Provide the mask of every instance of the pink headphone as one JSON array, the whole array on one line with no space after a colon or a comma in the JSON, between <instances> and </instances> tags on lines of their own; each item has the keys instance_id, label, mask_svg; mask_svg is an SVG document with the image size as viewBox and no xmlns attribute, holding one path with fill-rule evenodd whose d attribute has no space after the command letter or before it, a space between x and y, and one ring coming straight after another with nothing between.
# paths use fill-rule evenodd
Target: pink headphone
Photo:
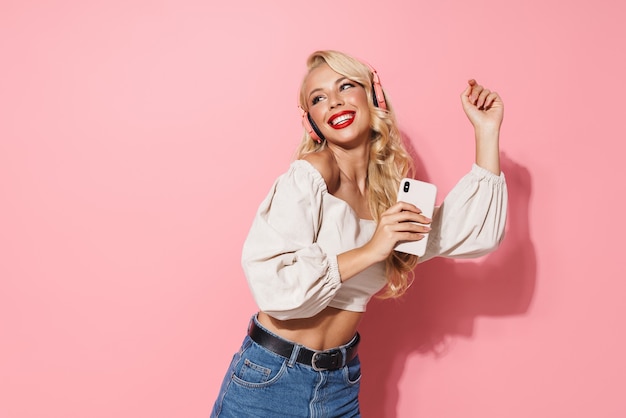
<instances>
[{"instance_id":1,"label":"pink headphone","mask_svg":"<svg viewBox=\"0 0 626 418\"><path fill-rule=\"evenodd\" d=\"M387 107L379 76L374 68L366 64L372 73L372 77L373 105L381 109L387 110ZM321 143L325 139L322 133L308 113L300 107L299 108L302 114L302 123L304 128L314 141Z\"/></svg>"}]
</instances>

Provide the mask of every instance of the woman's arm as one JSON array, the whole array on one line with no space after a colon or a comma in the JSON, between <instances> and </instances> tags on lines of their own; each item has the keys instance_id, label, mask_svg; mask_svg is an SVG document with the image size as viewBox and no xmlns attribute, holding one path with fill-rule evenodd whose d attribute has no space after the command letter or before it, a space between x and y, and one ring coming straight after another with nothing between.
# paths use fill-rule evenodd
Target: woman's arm
<instances>
[{"instance_id":1,"label":"woman's arm","mask_svg":"<svg viewBox=\"0 0 626 418\"><path fill-rule=\"evenodd\" d=\"M316 174L311 166L301 161L297 161L277 180L267 196L260 205L243 247L242 254L242 265L255 300L261 310L278 319L286 319L310 317L322 310L331 301L341 284L336 257L331 254L326 254L316 242L321 222L321 214L322 196L325 192L324 180Z\"/></svg>"},{"instance_id":2,"label":"woman's arm","mask_svg":"<svg viewBox=\"0 0 626 418\"><path fill-rule=\"evenodd\" d=\"M476 164L488 170L497 175L501 174L500 173L499 135L500 129L503 118L503 102L497 93L489 90L478 84L474 79L468 80L468 85L461 95L462 106L475 131L476 157Z\"/></svg>"},{"instance_id":3,"label":"woman's arm","mask_svg":"<svg viewBox=\"0 0 626 418\"><path fill-rule=\"evenodd\" d=\"M426 254L420 258L421 262L436 256L459 258L479 257L497 248L504 236L508 200L506 182L500 167L499 134L503 116L503 103L498 94L478 84L473 79L468 81L468 86L461 94L461 100L464 111L474 128L476 149L475 164L467 175L463 177L448 195L434 217Z\"/></svg>"}]
</instances>

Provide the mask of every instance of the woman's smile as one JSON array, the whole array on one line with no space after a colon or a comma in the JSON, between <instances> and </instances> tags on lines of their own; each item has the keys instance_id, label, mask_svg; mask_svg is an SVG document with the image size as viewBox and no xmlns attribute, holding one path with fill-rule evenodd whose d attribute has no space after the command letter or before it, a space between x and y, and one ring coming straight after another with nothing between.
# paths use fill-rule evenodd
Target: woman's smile
<instances>
[{"instance_id":1,"label":"woman's smile","mask_svg":"<svg viewBox=\"0 0 626 418\"><path fill-rule=\"evenodd\" d=\"M352 124L354 120L355 116L355 112L351 111L342 111L332 116L328 121L329 125L336 129L342 129Z\"/></svg>"}]
</instances>

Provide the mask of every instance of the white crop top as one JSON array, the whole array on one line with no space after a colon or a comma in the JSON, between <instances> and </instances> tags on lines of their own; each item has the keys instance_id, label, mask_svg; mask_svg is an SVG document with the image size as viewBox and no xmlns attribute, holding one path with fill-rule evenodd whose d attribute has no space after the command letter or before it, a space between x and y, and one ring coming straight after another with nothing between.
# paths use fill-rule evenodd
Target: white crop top
<instances>
[{"instance_id":1,"label":"white crop top","mask_svg":"<svg viewBox=\"0 0 626 418\"><path fill-rule=\"evenodd\" d=\"M384 263L377 263L342 284L337 265L337 255L367 243L375 233L376 222L359 218L346 202L330 194L320 173L306 160L295 160L287 172L278 178L259 208L243 247L242 264L251 290L260 310L280 320L309 317L313 316L328 306L363 313L370 298L384 287L386 283ZM436 256L459 258L479 257L495 249L503 238L507 211L507 191L504 174L498 176L474 164L471 169L450 192L434 215L426 253L420 258L420 262Z\"/></svg>"}]
</instances>

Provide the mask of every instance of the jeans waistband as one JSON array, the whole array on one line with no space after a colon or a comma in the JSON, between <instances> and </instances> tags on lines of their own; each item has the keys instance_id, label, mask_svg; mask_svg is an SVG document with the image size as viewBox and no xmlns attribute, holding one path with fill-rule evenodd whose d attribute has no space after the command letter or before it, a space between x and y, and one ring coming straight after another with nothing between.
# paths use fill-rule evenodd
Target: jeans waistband
<instances>
[{"instance_id":1,"label":"jeans waistband","mask_svg":"<svg viewBox=\"0 0 626 418\"><path fill-rule=\"evenodd\" d=\"M319 371L340 369L356 357L361 336L357 333L353 339L346 345L333 349L322 351L311 350L300 345L296 360L298 363L310 366L315 370ZM250 324L248 332L249 337L255 342L266 349L286 358L290 358L297 345L272 333L261 326L254 317Z\"/></svg>"}]
</instances>

